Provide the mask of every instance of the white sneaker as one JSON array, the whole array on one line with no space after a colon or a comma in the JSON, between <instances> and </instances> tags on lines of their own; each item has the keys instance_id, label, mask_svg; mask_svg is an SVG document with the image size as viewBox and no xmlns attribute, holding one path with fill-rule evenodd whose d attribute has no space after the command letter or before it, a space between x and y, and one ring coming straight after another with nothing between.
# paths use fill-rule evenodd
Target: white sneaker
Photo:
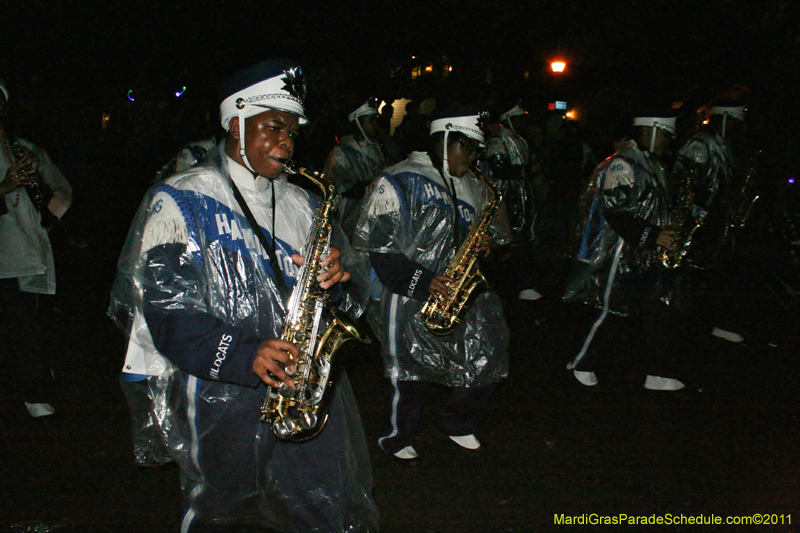
<instances>
[{"instance_id":1,"label":"white sneaker","mask_svg":"<svg viewBox=\"0 0 800 533\"><path fill-rule=\"evenodd\" d=\"M677 379L660 377L656 376L648 375L644 384L644 388L649 390L664 391L676 391L685 388L685 385Z\"/></svg>"},{"instance_id":2,"label":"white sneaker","mask_svg":"<svg viewBox=\"0 0 800 533\"><path fill-rule=\"evenodd\" d=\"M589 387L596 386L599 382L594 372L574 370L573 373L576 379L582 384Z\"/></svg>"},{"instance_id":3,"label":"white sneaker","mask_svg":"<svg viewBox=\"0 0 800 533\"><path fill-rule=\"evenodd\" d=\"M411 445L405 447L399 451L393 454L393 456L399 459L404 460L409 460L416 459L418 455L416 451Z\"/></svg>"},{"instance_id":4,"label":"white sneaker","mask_svg":"<svg viewBox=\"0 0 800 533\"><path fill-rule=\"evenodd\" d=\"M32 417L37 418L52 415L55 413L55 410L50 403L31 403L25 402L25 405L29 413Z\"/></svg>"},{"instance_id":5,"label":"white sneaker","mask_svg":"<svg viewBox=\"0 0 800 533\"><path fill-rule=\"evenodd\" d=\"M481 445L480 441L476 438L474 434L459 436L448 436L451 440L460 446L466 449L473 450L479 449Z\"/></svg>"},{"instance_id":6,"label":"white sneaker","mask_svg":"<svg viewBox=\"0 0 800 533\"><path fill-rule=\"evenodd\" d=\"M518 299L525 300L538 300L544 296L533 289L527 289L522 291L518 295Z\"/></svg>"},{"instance_id":7,"label":"white sneaker","mask_svg":"<svg viewBox=\"0 0 800 533\"><path fill-rule=\"evenodd\" d=\"M736 343L740 343L744 341L744 338L740 335L736 333L724 330L715 326L712 330L712 336L716 337L732 342Z\"/></svg>"}]
</instances>

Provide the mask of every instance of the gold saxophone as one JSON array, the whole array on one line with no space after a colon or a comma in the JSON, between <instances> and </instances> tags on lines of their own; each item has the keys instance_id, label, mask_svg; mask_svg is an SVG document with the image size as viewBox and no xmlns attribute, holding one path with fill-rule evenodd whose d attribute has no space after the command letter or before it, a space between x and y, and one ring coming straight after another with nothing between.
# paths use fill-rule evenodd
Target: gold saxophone
<instances>
[{"instance_id":1,"label":"gold saxophone","mask_svg":"<svg viewBox=\"0 0 800 533\"><path fill-rule=\"evenodd\" d=\"M740 229L744 227L749 219L753 207L755 203L760 197L757 191L757 164L763 150L757 150L747 163L739 186L731 197L728 215L728 227L732 229Z\"/></svg>"},{"instance_id":2,"label":"gold saxophone","mask_svg":"<svg viewBox=\"0 0 800 533\"><path fill-rule=\"evenodd\" d=\"M420 312L425 325L432 333L439 335L448 335L456 328L471 301L471 297L478 287L489 284L478 268L476 248L481 236L486 233L493 218L495 211L502 199L502 195L498 188L475 167L473 172L489 191L490 197L468 235L459 248L443 275L454 280L450 293L447 297L437 293L431 295Z\"/></svg>"},{"instance_id":3,"label":"gold saxophone","mask_svg":"<svg viewBox=\"0 0 800 533\"><path fill-rule=\"evenodd\" d=\"M677 234L672 248L661 248L657 258L665 269L674 269L680 266L681 262L688 252L691 246L694 233L701 227L702 221L693 215L694 189L699 172L699 166L690 161L686 160L689 170L682 179L674 207L670 212L668 230L673 231Z\"/></svg>"},{"instance_id":4,"label":"gold saxophone","mask_svg":"<svg viewBox=\"0 0 800 533\"><path fill-rule=\"evenodd\" d=\"M284 166L288 172L304 176L321 188L324 197L316 212L304 248L304 260L298 273L296 285L290 298L281 338L296 345L301 353L295 362L296 371L290 376L294 382L293 387L281 382L280 387L269 387L261 405L261 421L270 423L277 438L288 441L299 442L313 438L323 429L333 397L333 389L336 382L338 365L334 365L334 354L341 345L352 338L368 344L371 340L360 332L355 322L334 306L325 306L329 293L321 288L316 278L321 266L321 262L330 252L331 222L337 199L336 186L319 174L312 173L303 168L296 170L292 167ZM330 324L321 336L319 331L323 311L327 308L332 316Z\"/></svg>"}]
</instances>

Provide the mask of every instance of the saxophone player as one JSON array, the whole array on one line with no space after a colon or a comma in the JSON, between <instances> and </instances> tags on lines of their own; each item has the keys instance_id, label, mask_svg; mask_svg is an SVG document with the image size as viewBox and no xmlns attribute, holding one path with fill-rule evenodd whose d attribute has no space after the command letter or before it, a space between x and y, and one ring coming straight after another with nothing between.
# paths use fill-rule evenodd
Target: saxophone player
<instances>
[{"instance_id":1,"label":"saxophone player","mask_svg":"<svg viewBox=\"0 0 800 533\"><path fill-rule=\"evenodd\" d=\"M44 149L30 142L14 136L8 119L10 111L9 91L4 81L0 79L0 303L8 329L8 345L14 357L15 374L21 383L22 400L29 415L35 418L53 416L58 395L51 367L51 360L41 339L42 319L38 311L40 305L39 296L56 294L56 266L49 233L54 224L66 213L72 202L72 187Z\"/></svg>"},{"instance_id":2,"label":"saxophone player","mask_svg":"<svg viewBox=\"0 0 800 533\"><path fill-rule=\"evenodd\" d=\"M726 306L720 302L720 295L731 296L729 277L724 270L731 265L735 228L745 225L743 215L737 207L749 208L753 201L752 180L741 160L745 131L746 108L741 102L719 101L712 106L706 127L690 138L680 150L673 173L674 181L680 182L693 166L699 175L693 206L701 223L685 261L692 267L682 273L692 281L685 284L693 292L687 296L693 307L701 311L698 317L706 329L703 333L735 343L743 342L744 338L727 322Z\"/></svg>"},{"instance_id":3,"label":"saxophone player","mask_svg":"<svg viewBox=\"0 0 800 533\"><path fill-rule=\"evenodd\" d=\"M377 511L371 497L371 474L365 441L352 391L344 375L338 383L326 427L313 439L300 444L277 441L270 425L260 422L260 406L267 386L291 385L292 359L299 355L296 345L281 339L287 291L291 290L316 208L315 197L287 181L283 163L292 157L300 126L307 122L304 109L305 81L302 68L288 59L266 61L232 75L220 87L220 115L226 137L201 163L154 186L144 199L121 257L109 312L131 334L125 372L147 374L157 405L165 406L158 416L169 454L180 466L184 504L180 531L238 531L242 523L279 531L377 531ZM323 289L337 288L358 272L349 263L352 253L339 226L333 225L333 245L317 278ZM344 311L362 304L346 292L340 299Z\"/></svg>"},{"instance_id":4,"label":"saxophone player","mask_svg":"<svg viewBox=\"0 0 800 533\"><path fill-rule=\"evenodd\" d=\"M507 375L509 335L498 296L493 290L485 290L477 295L458 326L450 334L436 335L427 329L421 314L424 304L434 292L448 298L454 291L454 280L443 275L490 198L489 189L470 171L484 142L480 113L475 107L451 108L432 118L429 150L412 152L405 161L389 168L375 180L354 236L354 247L367 253L382 286L380 299L382 352L386 377L391 381L392 395L386 431L378 441L383 452L402 460L414 460L418 455L413 443L427 391L435 383L451 388L450 400L437 418L436 428L462 448L473 450L482 446L475 434L486 413L488 402L497 383ZM489 254L492 244L506 244L511 240L508 223L502 203L487 233L474 236L475 253Z\"/></svg>"},{"instance_id":5,"label":"saxophone player","mask_svg":"<svg viewBox=\"0 0 800 533\"><path fill-rule=\"evenodd\" d=\"M599 310L578 352L567 366L582 385L597 388L599 381L596 372L602 368L602 359L621 337L618 333L640 325L647 344L647 375L644 382L645 390L674 391L685 388L683 361L684 346L680 343L680 318L668 301L669 294L665 290L665 273L657 260L659 248L673 248L677 234L670 230L666 183L666 170L660 159L675 134L676 117L669 111L643 113L633 119L636 135L624 143L619 151L604 161L595 172L595 196L585 228L579 257L585 269L568 280L566 300L589 304Z\"/></svg>"}]
</instances>

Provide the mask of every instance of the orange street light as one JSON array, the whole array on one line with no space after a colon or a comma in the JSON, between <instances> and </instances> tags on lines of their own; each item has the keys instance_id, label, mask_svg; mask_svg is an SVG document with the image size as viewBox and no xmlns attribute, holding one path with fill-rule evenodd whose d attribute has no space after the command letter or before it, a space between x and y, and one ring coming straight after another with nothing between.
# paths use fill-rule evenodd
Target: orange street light
<instances>
[{"instance_id":1,"label":"orange street light","mask_svg":"<svg viewBox=\"0 0 800 533\"><path fill-rule=\"evenodd\" d=\"M550 63L551 68L554 73L560 73L564 72L566 65L567 64L563 61L558 60L560 61L554 61Z\"/></svg>"}]
</instances>

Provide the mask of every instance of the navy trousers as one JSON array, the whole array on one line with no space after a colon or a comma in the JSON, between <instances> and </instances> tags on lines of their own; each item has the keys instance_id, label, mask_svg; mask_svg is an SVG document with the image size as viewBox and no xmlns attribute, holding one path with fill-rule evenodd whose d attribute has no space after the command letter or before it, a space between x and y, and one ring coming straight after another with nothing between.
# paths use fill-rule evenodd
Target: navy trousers
<instances>
[{"instance_id":1,"label":"navy trousers","mask_svg":"<svg viewBox=\"0 0 800 533\"><path fill-rule=\"evenodd\" d=\"M393 388L389 418L389 428L385 436L379 438L379 444L386 452L393 454L407 446L411 445L423 414L426 395L433 383L422 381L392 381ZM461 387L450 388L450 397L445 407L438 415L434 423L437 429L446 435L457 436L474 434L487 414L489 400L496 387L496 383L486 386L469 388Z\"/></svg>"},{"instance_id":2,"label":"navy trousers","mask_svg":"<svg viewBox=\"0 0 800 533\"><path fill-rule=\"evenodd\" d=\"M9 330L9 337L14 364L17 369L24 399L27 403L37 403L52 402L54 394L54 382L49 366L40 346L40 325L38 315L38 294L20 291L17 278L0 279L0 301L3 317Z\"/></svg>"}]
</instances>

